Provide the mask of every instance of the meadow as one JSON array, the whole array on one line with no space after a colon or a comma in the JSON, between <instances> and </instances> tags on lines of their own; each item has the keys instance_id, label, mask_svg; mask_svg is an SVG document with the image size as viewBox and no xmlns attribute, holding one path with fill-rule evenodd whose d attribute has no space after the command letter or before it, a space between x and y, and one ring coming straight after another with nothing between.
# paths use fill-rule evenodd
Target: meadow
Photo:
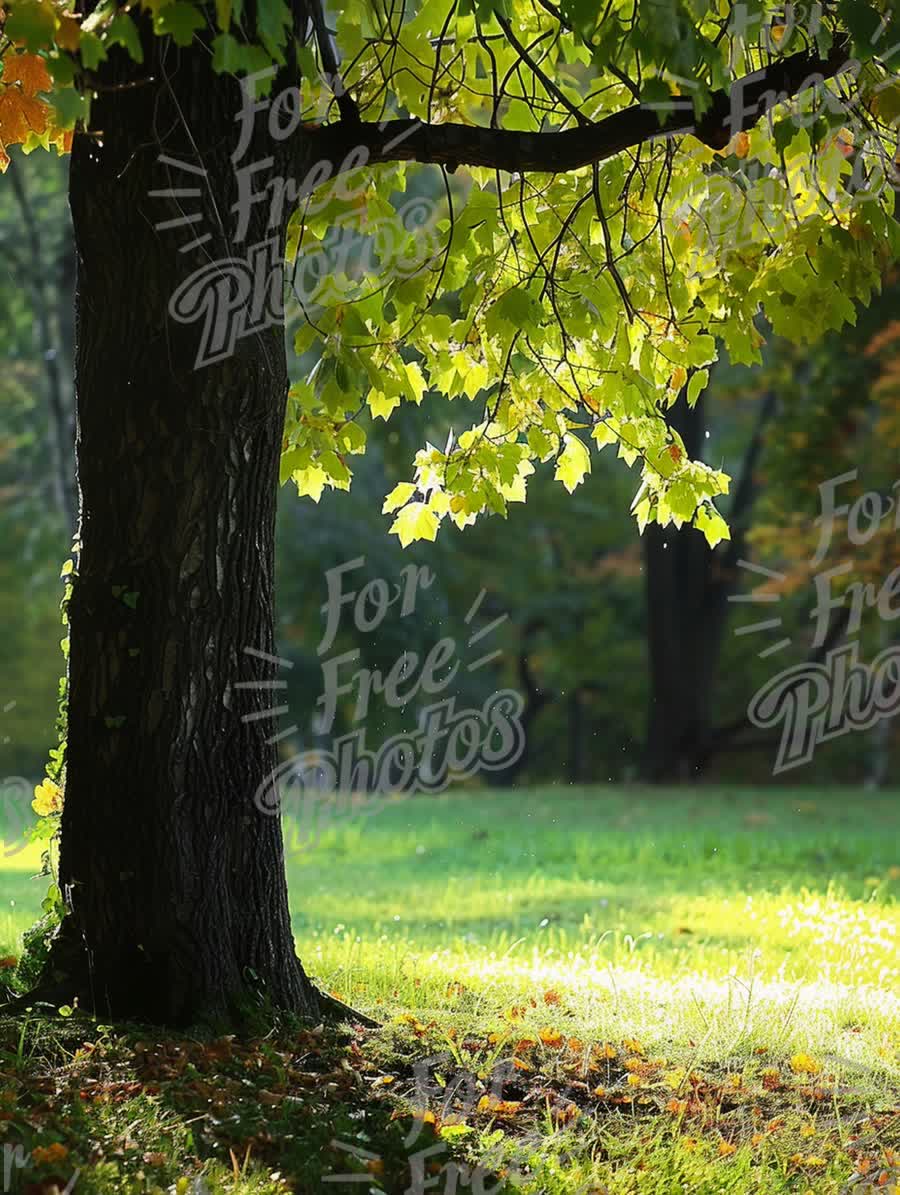
<instances>
[{"instance_id":1,"label":"meadow","mask_svg":"<svg viewBox=\"0 0 900 1195\"><path fill-rule=\"evenodd\" d=\"M900 814L896 792L723 788L661 790L635 787L461 792L389 802L366 816L348 808L321 811L316 836L290 816L284 823L297 950L318 985L379 1022L379 1029L285 1025L246 1039L200 1032L174 1037L145 1026L106 1026L74 1009L52 1017L43 1008L0 1021L0 1108L7 1145L21 1144L26 1162L11 1166L10 1181L50 1195L77 1174L77 1191L269 1192L295 1190L596 1192L610 1195L744 1192L832 1193L900 1190L900 958L897 950ZM2 859L0 945L10 969L44 893L35 847Z\"/></svg>"}]
</instances>

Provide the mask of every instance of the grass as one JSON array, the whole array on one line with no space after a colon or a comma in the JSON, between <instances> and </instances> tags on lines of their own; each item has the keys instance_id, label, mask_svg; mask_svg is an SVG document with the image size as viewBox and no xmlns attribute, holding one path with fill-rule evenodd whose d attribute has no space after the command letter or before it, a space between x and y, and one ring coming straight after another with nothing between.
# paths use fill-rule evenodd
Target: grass
<instances>
[{"instance_id":1,"label":"grass","mask_svg":"<svg viewBox=\"0 0 900 1195\"><path fill-rule=\"evenodd\" d=\"M285 822L297 950L319 984L385 1023L381 1031L335 1034L283 1027L262 1041L175 1039L138 1027L112 1029L82 1017L0 1023L0 1116L8 1121L5 1140L32 1155L11 1177L49 1195L53 1171L60 1190L77 1167L77 1191L152 1191L267 1192L361 1189L334 1177L352 1172L372 1191L512 1190L612 1195L744 1192L820 1194L900 1190L897 911L900 815L896 794L847 791L560 789L507 793L472 792L389 803L374 816L320 816L316 841L293 819ZM0 948L13 957L44 893L30 877L36 860L23 851L2 861Z\"/></svg>"}]
</instances>

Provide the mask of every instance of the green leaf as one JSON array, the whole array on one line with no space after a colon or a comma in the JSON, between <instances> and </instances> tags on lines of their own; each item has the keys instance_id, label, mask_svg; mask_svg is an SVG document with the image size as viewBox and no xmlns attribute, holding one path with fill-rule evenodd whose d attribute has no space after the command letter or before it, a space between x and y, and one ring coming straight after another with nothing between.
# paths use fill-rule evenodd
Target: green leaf
<instances>
[{"instance_id":1,"label":"green leaf","mask_svg":"<svg viewBox=\"0 0 900 1195\"><path fill-rule=\"evenodd\" d=\"M205 27L206 21L200 10L185 0L174 0L176 2L165 5L154 17L153 26L157 35L170 35L178 46L186 46L190 45L196 32Z\"/></svg>"},{"instance_id":2,"label":"green leaf","mask_svg":"<svg viewBox=\"0 0 900 1195\"><path fill-rule=\"evenodd\" d=\"M283 50L287 40L287 30L291 27L292 21L290 9L284 0L257 0L257 33L263 45L277 62L284 62Z\"/></svg>"},{"instance_id":3,"label":"green leaf","mask_svg":"<svg viewBox=\"0 0 900 1195\"><path fill-rule=\"evenodd\" d=\"M283 453L280 462L280 484L284 485L292 477L296 470L303 468L309 461L309 450L294 447Z\"/></svg>"},{"instance_id":4,"label":"green leaf","mask_svg":"<svg viewBox=\"0 0 900 1195\"><path fill-rule=\"evenodd\" d=\"M218 26L222 31L227 31L231 25L232 0L215 0L216 18Z\"/></svg>"},{"instance_id":5,"label":"green leaf","mask_svg":"<svg viewBox=\"0 0 900 1195\"><path fill-rule=\"evenodd\" d=\"M253 74L271 65L270 55L259 45L241 43L229 33L222 33L213 39L213 68L217 73L236 74Z\"/></svg>"},{"instance_id":6,"label":"green leaf","mask_svg":"<svg viewBox=\"0 0 900 1195\"><path fill-rule=\"evenodd\" d=\"M646 80L641 88L640 99L642 106L649 107L656 111L660 124L664 123L672 111L672 94L668 85L663 78L656 76Z\"/></svg>"},{"instance_id":7,"label":"green leaf","mask_svg":"<svg viewBox=\"0 0 900 1195\"><path fill-rule=\"evenodd\" d=\"M686 397L689 406L693 407L701 393L708 383L709 377L709 371L706 367L693 373L688 384Z\"/></svg>"},{"instance_id":8,"label":"green leaf","mask_svg":"<svg viewBox=\"0 0 900 1195\"><path fill-rule=\"evenodd\" d=\"M31 52L42 49L52 40L55 33L57 21L55 10L47 0L17 0L13 5L3 28L4 38L23 43Z\"/></svg>"},{"instance_id":9,"label":"green leaf","mask_svg":"<svg viewBox=\"0 0 900 1195\"><path fill-rule=\"evenodd\" d=\"M485 318L485 328L490 336L502 335L503 331L510 328L526 331L537 326L542 318L543 309L540 303L523 287L513 287L504 294L490 307Z\"/></svg>"},{"instance_id":10,"label":"green leaf","mask_svg":"<svg viewBox=\"0 0 900 1195\"><path fill-rule=\"evenodd\" d=\"M79 45L81 59L85 68L89 70L95 70L106 57L106 49L100 38L93 32L82 29Z\"/></svg>"},{"instance_id":11,"label":"green leaf","mask_svg":"<svg viewBox=\"0 0 900 1195\"><path fill-rule=\"evenodd\" d=\"M730 540L730 531L725 521L714 507L704 504L697 512L695 519L695 525L704 535L710 547L714 548L721 540Z\"/></svg>"},{"instance_id":12,"label":"green leaf","mask_svg":"<svg viewBox=\"0 0 900 1195\"><path fill-rule=\"evenodd\" d=\"M421 402L427 387L425 380L420 367L417 363L403 363L401 371L401 383L404 395L408 400L417 404Z\"/></svg>"},{"instance_id":13,"label":"green leaf","mask_svg":"<svg viewBox=\"0 0 900 1195\"><path fill-rule=\"evenodd\" d=\"M86 127L89 122L90 110L90 98L73 87L65 87L53 92L48 98L49 102L55 112L55 122L61 129L72 129L80 120Z\"/></svg>"},{"instance_id":14,"label":"green leaf","mask_svg":"<svg viewBox=\"0 0 900 1195\"><path fill-rule=\"evenodd\" d=\"M105 40L108 45L116 44L120 45L127 51L135 63L143 63L143 52L137 28L132 19L126 12L120 11L113 19L108 28Z\"/></svg>"},{"instance_id":15,"label":"green leaf","mask_svg":"<svg viewBox=\"0 0 900 1195\"><path fill-rule=\"evenodd\" d=\"M665 492L665 499L672 513L683 522L690 520L694 515L697 508L697 494L693 486L688 481L676 481L669 486Z\"/></svg>"}]
</instances>

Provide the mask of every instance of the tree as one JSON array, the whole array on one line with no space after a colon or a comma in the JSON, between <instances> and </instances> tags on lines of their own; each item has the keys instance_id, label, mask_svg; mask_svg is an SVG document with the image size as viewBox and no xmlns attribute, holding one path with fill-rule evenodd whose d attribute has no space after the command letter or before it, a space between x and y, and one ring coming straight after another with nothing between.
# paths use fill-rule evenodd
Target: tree
<instances>
[{"instance_id":1,"label":"tree","mask_svg":"<svg viewBox=\"0 0 900 1195\"><path fill-rule=\"evenodd\" d=\"M13 0L4 17L0 144L71 146L70 195L78 262L76 380L80 522L69 596L68 744L38 802L53 817L63 796L58 881L62 917L44 980L104 1012L177 1022L239 1013L249 999L314 1014L318 997L293 953L278 822L253 800L276 764L265 715L272 684L273 521L279 472L311 497L351 482L347 458L365 447L361 407L384 417L403 401L466 398L477 406L474 423L445 446L417 453L414 479L395 487L385 505L401 543L433 538L444 518L463 525L522 499L536 464L555 462L556 477L572 491L591 468L588 438L642 464L638 526L692 523L713 544L729 534L713 501L729 484L722 472L690 457L664 412L682 391L695 403L721 340L736 361L758 355L757 311L798 339L853 318L853 302L868 300L898 233L882 186L893 162L890 20L873 4L815 7L801 26L765 4L693 12L677 0L603 7L536 0L445 0L399 11L368 0L343 7L333 37L319 1L89 3L74 16L61 0ZM403 203L404 187L426 163L441 167L445 197L431 221ZM295 349L318 356L310 377L288 390L284 324L296 327ZM328 256L365 242L374 271ZM236 683L246 684L259 719L245 721ZM291 301L283 305L284 259L290 263Z\"/></svg>"}]
</instances>

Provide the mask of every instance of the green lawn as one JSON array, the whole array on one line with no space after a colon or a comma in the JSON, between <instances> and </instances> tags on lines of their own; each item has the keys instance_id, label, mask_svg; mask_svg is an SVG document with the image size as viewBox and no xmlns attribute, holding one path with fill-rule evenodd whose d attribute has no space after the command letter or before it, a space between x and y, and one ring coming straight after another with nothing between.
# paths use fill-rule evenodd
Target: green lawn
<instances>
[{"instance_id":1,"label":"green lawn","mask_svg":"<svg viewBox=\"0 0 900 1195\"><path fill-rule=\"evenodd\" d=\"M892 1191L900 1180L898 1109L900 810L895 793L561 788L499 794L476 791L394 802L369 817L335 818L311 845L288 819L289 873L298 952L321 985L384 1023L384 1029L305 1047L332 1083L303 1087L287 1028L275 1037L282 1062L270 1060L258 1041L241 1046L240 1077L208 1041L181 1046L204 1098L195 1100L181 1070L160 1079L129 1034L112 1033L76 1016L58 1028L8 1023L2 1036L8 1099L33 1110L10 1118L6 1140L66 1148L63 1177L79 1164L78 1191L187 1189L201 1171L210 1191L360 1190L360 1183L320 1182L355 1169L375 1192L414 1189L416 1166L432 1166L422 1190L450 1191L452 1165L482 1166L460 1190L490 1189L505 1172L506 1189L536 1192L795 1192ZM14 956L43 895L32 854L22 852L3 859L0 950ZM87 1073L134 1086L90 1115L66 1101ZM29 1067L55 1095L27 1096ZM215 1110L246 1098L249 1106L229 1119ZM415 1161L424 1140L445 1152ZM59 1161L38 1153L37 1177ZM416 1141L408 1114L426 1112Z\"/></svg>"}]
</instances>

